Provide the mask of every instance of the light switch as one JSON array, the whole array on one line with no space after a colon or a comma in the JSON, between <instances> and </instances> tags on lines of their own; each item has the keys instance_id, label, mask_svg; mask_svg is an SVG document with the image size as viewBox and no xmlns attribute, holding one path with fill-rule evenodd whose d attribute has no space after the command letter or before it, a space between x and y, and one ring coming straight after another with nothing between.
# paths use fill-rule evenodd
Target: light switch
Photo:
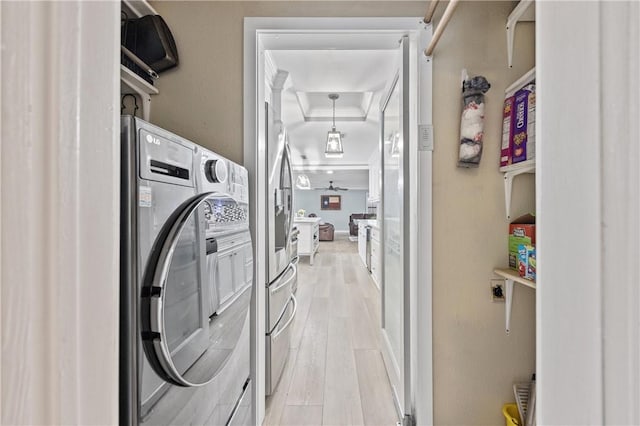
<instances>
[{"instance_id":1,"label":"light switch","mask_svg":"<svg viewBox=\"0 0 640 426\"><path fill-rule=\"evenodd\" d=\"M418 151L433 151L434 147L433 136L433 126L429 124L424 125L419 125L418 128L419 137L418 142Z\"/></svg>"}]
</instances>

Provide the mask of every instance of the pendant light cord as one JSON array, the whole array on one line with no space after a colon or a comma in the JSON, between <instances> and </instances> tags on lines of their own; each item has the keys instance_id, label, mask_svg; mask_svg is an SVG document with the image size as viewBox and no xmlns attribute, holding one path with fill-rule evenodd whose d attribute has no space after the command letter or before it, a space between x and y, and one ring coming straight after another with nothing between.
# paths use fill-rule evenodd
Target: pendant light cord
<instances>
[{"instance_id":1,"label":"pendant light cord","mask_svg":"<svg viewBox=\"0 0 640 426\"><path fill-rule=\"evenodd\" d=\"M332 124L332 131L336 132L335 131L335 102L339 97L340 96L336 93L331 93L327 96L332 100L333 104Z\"/></svg>"},{"instance_id":2,"label":"pendant light cord","mask_svg":"<svg viewBox=\"0 0 640 426\"><path fill-rule=\"evenodd\" d=\"M332 121L333 125L332 128L334 132L335 130L335 103L336 99L334 98L332 99L333 103L333 117Z\"/></svg>"}]
</instances>

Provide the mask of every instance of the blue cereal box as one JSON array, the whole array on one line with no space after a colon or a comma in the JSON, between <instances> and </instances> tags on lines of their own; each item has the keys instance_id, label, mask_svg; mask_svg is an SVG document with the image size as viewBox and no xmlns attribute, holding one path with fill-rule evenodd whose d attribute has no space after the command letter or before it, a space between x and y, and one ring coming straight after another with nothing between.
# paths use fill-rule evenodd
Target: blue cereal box
<instances>
[{"instance_id":1,"label":"blue cereal box","mask_svg":"<svg viewBox=\"0 0 640 426\"><path fill-rule=\"evenodd\" d=\"M536 277L536 254L535 247L530 245L519 245L518 250L518 271L520 276L530 280L535 281Z\"/></svg>"}]
</instances>

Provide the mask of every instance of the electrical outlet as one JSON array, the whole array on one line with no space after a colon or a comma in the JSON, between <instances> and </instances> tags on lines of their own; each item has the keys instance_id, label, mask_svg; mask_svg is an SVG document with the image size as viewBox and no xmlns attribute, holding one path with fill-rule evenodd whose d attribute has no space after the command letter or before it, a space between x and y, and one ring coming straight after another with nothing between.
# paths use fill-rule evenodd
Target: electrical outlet
<instances>
[{"instance_id":1,"label":"electrical outlet","mask_svg":"<svg viewBox=\"0 0 640 426\"><path fill-rule=\"evenodd\" d=\"M491 279L490 282L491 294L491 298L492 302L504 302L505 298L504 287L504 280L498 279Z\"/></svg>"}]
</instances>

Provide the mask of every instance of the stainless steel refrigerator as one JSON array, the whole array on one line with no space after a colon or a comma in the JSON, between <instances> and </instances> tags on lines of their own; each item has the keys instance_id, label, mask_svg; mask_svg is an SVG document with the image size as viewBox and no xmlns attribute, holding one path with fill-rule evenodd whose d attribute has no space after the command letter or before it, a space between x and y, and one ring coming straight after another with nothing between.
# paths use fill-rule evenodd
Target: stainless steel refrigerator
<instances>
[{"instance_id":1,"label":"stainless steel refrigerator","mask_svg":"<svg viewBox=\"0 0 640 426\"><path fill-rule=\"evenodd\" d=\"M290 331L296 312L296 300L292 290L297 280L297 267L291 256L292 244L291 240L293 223L293 183L287 132L281 121L274 118L275 112L269 103L265 103L267 144L266 155L268 160L267 177L267 215L266 219L267 239L267 274L268 280L266 284L266 395L270 395L276 388L288 357L291 336Z\"/></svg>"}]
</instances>

